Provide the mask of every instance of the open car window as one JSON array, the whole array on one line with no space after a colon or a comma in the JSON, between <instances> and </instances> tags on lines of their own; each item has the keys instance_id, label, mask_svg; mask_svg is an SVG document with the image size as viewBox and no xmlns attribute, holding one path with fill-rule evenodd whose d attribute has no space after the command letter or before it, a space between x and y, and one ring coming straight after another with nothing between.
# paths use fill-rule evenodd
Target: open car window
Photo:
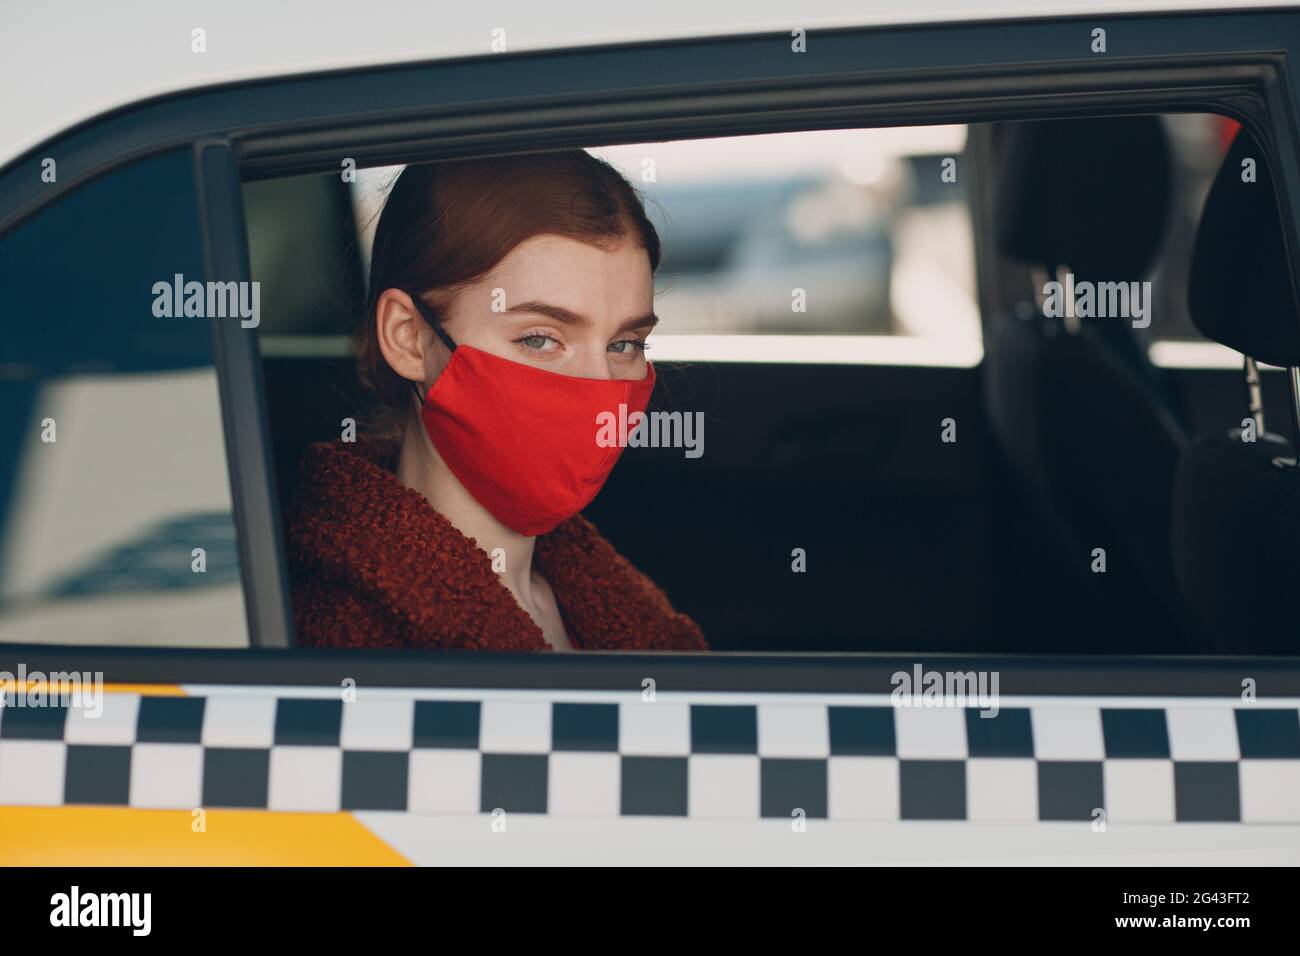
<instances>
[{"instance_id":1,"label":"open car window","mask_svg":"<svg viewBox=\"0 0 1300 956\"><path fill-rule=\"evenodd\" d=\"M1222 645L1177 578L1197 555L1176 555L1172 540L1179 452L1198 436L1228 431L1243 413L1241 355L1199 333L1187 293L1202 205L1240 124L1211 112L1010 123L795 132L593 147L582 154L606 163L634 188L661 245L652 301L659 321L646 342L659 376L642 447L631 437L600 493L584 509L600 540L695 625L712 651L1202 654ZM259 335L288 554L298 562L298 640L310 646L478 647L479 637L372 623L357 628L322 611L321 588L378 560L360 527L349 543L363 558L350 572L322 542L318 512L336 513L340 484L303 486L304 473L370 471L374 441L395 442L373 422L374 394L359 381L357 332L381 290L371 287L377 230L405 174L439 182L436 163L352 168L341 171L245 184L252 273L270 293ZM615 611L570 624L601 650L703 650L623 639ZM506 551L477 538L478 548L456 552L456 571L431 561L432 580L482 566L502 577ZM1287 414L1286 379L1268 370L1262 394L1275 422ZM605 600L596 564L581 571L583 600ZM577 614L573 581L555 593L563 621ZM1137 496L1100 477L1128 469L1143 492ZM423 614L418 599L385 592L384 601ZM459 475L489 450L481 445L451 469ZM497 223L484 212L473 227L491 232ZM971 196L986 204L977 230ZM503 390L482 403L520 401ZM529 154L518 155L519 175L529 175ZM509 601L490 587L476 599ZM469 318L449 324L474 335Z\"/></svg>"}]
</instances>

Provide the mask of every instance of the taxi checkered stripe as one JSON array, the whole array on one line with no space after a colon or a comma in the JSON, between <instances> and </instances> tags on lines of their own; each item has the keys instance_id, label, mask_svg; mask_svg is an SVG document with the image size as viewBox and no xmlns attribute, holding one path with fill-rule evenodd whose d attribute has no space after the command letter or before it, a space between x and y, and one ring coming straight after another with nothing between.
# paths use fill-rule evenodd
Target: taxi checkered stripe
<instances>
[{"instance_id":1,"label":"taxi checkered stripe","mask_svg":"<svg viewBox=\"0 0 1300 956\"><path fill-rule=\"evenodd\" d=\"M183 698L106 693L97 719L74 707L0 707L0 805L120 805L144 808L252 808L276 811L391 811L438 814L518 813L587 816L656 816L729 819L782 818L999 822L1093 821L1103 809L1107 823L1300 823L1300 710L1260 702L1108 707L1063 699L1048 706L1005 706L991 719L972 709L782 703L558 702L542 699L427 700L380 697L355 700L222 694Z\"/></svg>"}]
</instances>

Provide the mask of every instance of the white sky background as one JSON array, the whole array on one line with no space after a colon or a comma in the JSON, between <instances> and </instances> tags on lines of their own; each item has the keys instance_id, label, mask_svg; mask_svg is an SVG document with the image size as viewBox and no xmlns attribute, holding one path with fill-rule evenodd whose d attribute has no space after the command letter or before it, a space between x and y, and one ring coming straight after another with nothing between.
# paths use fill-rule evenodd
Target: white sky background
<instances>
[{"instance_id":1,"label":"white sky background","mask_svg":"<svg viewBox=\"0 0 1300 956\"><path fill-rule=\"evenodd\" d=\"M587 150L617 167L641 189L642 160L653 157L658 181L682 185L778 178L806 173L839 171L854 182L868 181L880 170L882 159L932 153L959 154L964 148L967 127L961 125L906 127L862 130L826 130L634 144L594 148ZM362 246L368 264L375 217L382 207L385 191L402 166L385 166L358 170L357 183L353 192L356 216L363 229Z\"/></svg>"},{"instance_id":2,"label":"white sky background","mask_svg":"<svg viewBox=\"0 0 1300 956\"><path fill-rule=\"evenodd\" d=\"M884 159L931 153L958 154L964 149L966 129L963 125L846 130L823 130L600 147L588 151L614 165L639 186L643 158L654 158L658 182L681 184L757 180L795 176L804 173L837 171L853 182L873 181Z\"/></svg>"}]
</instances>

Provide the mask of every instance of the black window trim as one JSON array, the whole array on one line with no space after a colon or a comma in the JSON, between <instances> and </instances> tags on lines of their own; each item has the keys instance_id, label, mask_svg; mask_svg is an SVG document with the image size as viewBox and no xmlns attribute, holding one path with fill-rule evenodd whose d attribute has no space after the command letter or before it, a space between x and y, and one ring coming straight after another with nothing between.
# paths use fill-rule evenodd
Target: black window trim
<instances>
[{"instance_id":1,"label":"black window trim","mask_svg":"<svg viewBox=\"0 0 1300 956\"><path fill-rule=\"evenodd\" d=\"M420 652L383 649L363 650L298 648L283 650L124 648L53 646L22 648L0 645L0 669L13 671L20 659L32 671L102 672L106 683L341 687L350 679L358 686L390 688L640 692L646 677L655 680L656 692L716 692L818 694L888 694L896 688L890 677L920 665L926 670L961 672L997 671L1001 696L1191 697L1242 698L1247 679L1259 700L1300 697L1300 659L1275 657L1193 657L1046 655L977 655L917 653L807 654L716 652L702 654L595 652L569 653Z\"/></svg>"},{"instance_id":2,"label":"black window trim","mask_svg":"<svg viewBox=\"0 0 1300 956\"><path fill-rule=\"evenodd\" d=\"M290 648L292 631L288 583L268 423L266 419L262 360L258 352L256 334L234 319L210 318L234 515L240 571L251 648ZM199 201L198 219L202 236L207 281L249 282L251 274L237 161L229 140L205 139L193 145Z\"/></svg>"},{"instance_id":3,"label":"black window trim","mask_svg":"<svg viewBox=\"0 0 1300 956\"><path fill-rule=\"evenodd\" d=\"M657 98L698 112L699 98L801 93L801 111L834 107L811 99L820 88L839 87L840 97L877 103L876 121L889 122L887 96L898 95L914 109L930 90L931 108L940 110L973 99L978 89L996 90L988 118L1000 118L995 107L1008 96L1050 95L1076 97L1118 87L1153 86L1131 72L1155 68L1183 75L1176 87L1223 91L1224 76L1211 79L1211 71L1235 65L1245 68L1240 83L1262 64L1284 65L1286 28L1295 24L1293 11L1265 10L1142 13L1028 18L812 31L816 54L785 55L774 68L773 51L789 51L788 32L639 43L448 59L231 82L142 100L79 123L0 168L0 234L68 189L121 163L210 137L231 138L253 163L260 147L281 152L280 137L311 137L346 125L384 135L386 125L437 116L491 124L513 108L524 122L550 109L567 107L578 121L589 111L619 109L627 115L636 104ZM1089 30L1107 28L1113 51L1101 56L1088 55ZM59 182L41 182L39 161L47 155L59 159ZM756 79L754 63L767 64L767 75ZM654 54L629 60L632 50Z\"/></svg>"},{"instance_id":4,"label":"black window trim","mask_svg":"<svg viewBox=\"0 0 1300 956\"><path fill-rule=\"evenodd\" d=\"M1283 26L1297 26L1300 12L1215 12L1200 14L1133 14L814 32L816 41L834 40L842 66L846 50L859 44L862 64L879 62L872 52L952 50L951 64L816 72L811 60L763 82L726 77L648 86L622 76L616 57L627 48L600 48L408 65L243 83L160 98L82 125L60 139L76 139L70 177L45 190L18 181L19 173L59 147L46 143L0 171L0 233L62 193L122 163L179 145L193 146L200 171L205 252L212 275L248 278L238 180L336 168L343 155L362 166L442 157L761 131L1183 110L1223 112L1252 128L1282 172L1277 180L1291 214L1287 240L1295 261L1294 223L1300 218L1296 127ZM347 677L383 685L630 689L645 676L666 675L660 689L888 693L888 676L919 661L940 669L998 668L1006 694L1240 694L1243 677L1258 678L1260 696L1300 694L1300 659L962 656L937 654L773 655L481 655L287 649L289 606L255 337L229 322L214 331L252 647L249 651L0 645L0 668L10 659L34 666L103 669L109 680L215 683L321 684ZM451 99L456 102L392 108L360 103L348 84L365 86L369 96L420 77L431 84L456 76L505 74L517 89L539 90L538 70L551 78L581 77L569 94ZM764 44L788 42L788 34L648 44L659 63L691 56L697 73L737 74ZM1149 44L1093 60L1081 54L1083 35L1094 26L1106 27L1114 41L1143 33ZM1007 65L985 51L1015 44L1007 36L1032 28L1034 57ZM336 98L338 105L302 122L285 101L308 93L318 107ZM1187 55L1168 51L1169 35L1186 38Z\"/></svg>"}]
</instances>

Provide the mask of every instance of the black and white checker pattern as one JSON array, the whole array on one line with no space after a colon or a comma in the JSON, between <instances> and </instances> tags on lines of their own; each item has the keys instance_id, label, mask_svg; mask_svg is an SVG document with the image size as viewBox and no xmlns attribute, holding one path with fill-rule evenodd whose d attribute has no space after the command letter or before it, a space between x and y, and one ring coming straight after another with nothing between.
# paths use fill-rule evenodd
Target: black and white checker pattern
<instances>
[{"instance_id":1,"label":"black and white checker pattern","mask_svg":"<svg viewBox=\"0 0 1300 956\"><path fill-rule=\"evenodd\" d=\"M276 811L393 811L448 815L505 812L573 816L657 816L720 819L790 818L800 809L810 819L1003 822L1090 821L1104 808L1108 824L1195 822L1300 823L1300 710L1265 703L1152 701L1111 705L1066 698L1003 709L991 719L964 708L894 708L886 701L848 705L767 700L745 703L595 698L557 701L526 694L481 699L416 699L389 694L345 703L337 697L281 697L245 693L182 697L107 694L97 720L77 708L0 708L0 805L106 804L148 808L255 808Z\"/></svg>"}]
</instances>

